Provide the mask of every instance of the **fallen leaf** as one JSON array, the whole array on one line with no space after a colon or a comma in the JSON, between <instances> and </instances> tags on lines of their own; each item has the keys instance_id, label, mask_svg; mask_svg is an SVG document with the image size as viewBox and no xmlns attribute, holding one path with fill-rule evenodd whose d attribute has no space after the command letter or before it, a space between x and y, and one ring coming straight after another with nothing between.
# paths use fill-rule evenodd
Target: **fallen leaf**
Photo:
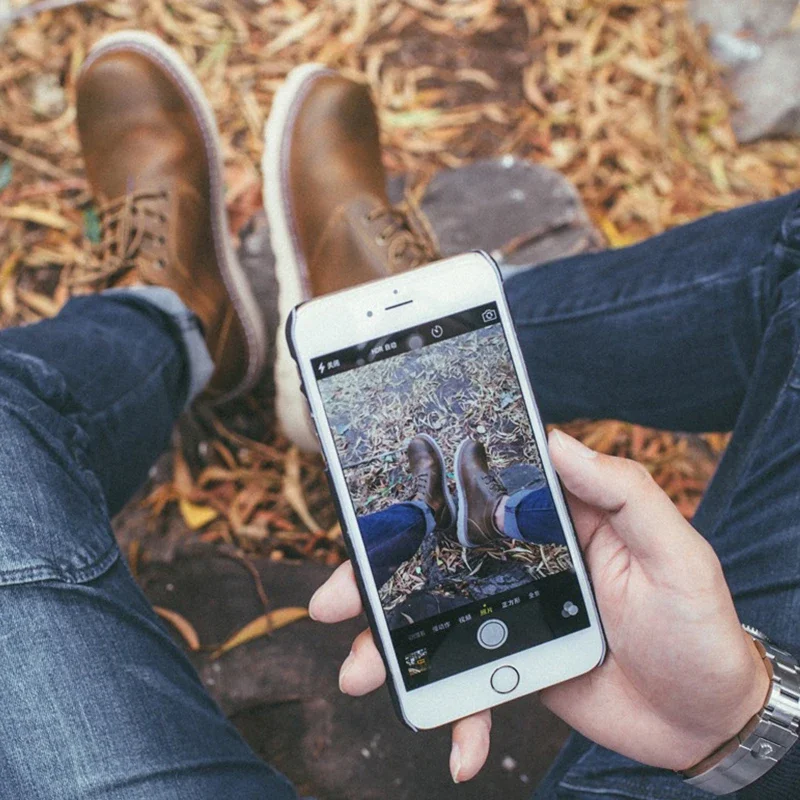
<instances>
[{"instance_id":1,"label":"fallen leaf","mask_svg":"<svg viewBox=\"0 0 800 800\"><path fill-rule=\"evenodd\" d=\"M197 530L203 527L218 517L220 513L215 509L208 506L196 504L182 497L179 501L179 508L184 521L191 530Z\"/></svg>"},{"instance_id":2,"label":"fallen leaf","mask_svg":"<svg viewBox=\"0 0 800 800\"><path fill-rule=\"evenodd\" d=\"M189 498L194 492L194 484L191 472L179 447L174 451L173 466L173 483L178 496L182 498Z\"/></svg>"},{"instance_id":3,"label":"fallen leaf","mask_svg":"<svg viewBox=\"0 0 800 800\"><path fill-rule=\"evenodd\" d=\"M142 548L140 540L132 540L128 548L128 564L130 571L134 578L138 578L139 568L139 564Z\"/></svg>"},{"instance_id":4,"label":"fallen leaf","mask_svg":"<svg viewBox=\"0 0 800 800\"><path fill-rule=\"evenodd\" d=\"M46 296L35 292L25 290L18 288L17 293L18 298L35 312L41 316L50 318L55 316L59 313L61 306Z\"/></svg>"},{"instance_id":5,"label":"fallen leaf","mask_svg":"<svg viewBox=\"0 0 800 800\"><path fill-rule=\"evenodd\" d=\"M39 28L31 26L21 31L16 37L14 43L18 52L23 55L37 61L44 60L50 47L46 38Z\"/></svg>"},{"instance_id":6,"label":"fallen leaf","mask_svg":"<svg viewBox=\"0 0 800 800\"><path fill-rule=\"evenodd\" d=\"M613 248L619 248L627 246L634 242L636 238L621 233L616 226L613 221L604 216L600 221L600 226L608 241L609 245Z\"/></svg>"},{"instance_id":7,"label":"fallen leaf","mask_svg":"<svg viewBox=\"0 0 800 800\"><path fill-rule=\"evenodd\" d=\"M30 222L40 225L58 230L67 230L72 227L72 223L61 215L51 211L33 206L23 204L12 207L0 207L0 217Z\"/></svg>"},{"instance_id":8,"label":"fallen leaf","mask_svg":"<svg viewBox=\"0 0 800 800\"><path fill-rule=\"evenodd\" d=\"M308 617L308 610L304 607L286 607L272 611L253 620L236 633L215 651L211 655L211 659L215 659L234 648L261 637L301 619Z\"/></svg>"},{"instance_id":9,"label":"fallen leaf","mask_svg":"<svg viewBox=\"0 0 800 800\"><path fill-rule=\"evenodd\" d=\"M167 621L180 633L191 651L196 652L200 650L200 642L198 634L190 622L177 612L158 606L152 606L158 616Z\"/></svg>"},{"instance_id":10,"label":"fallen leaf","mask_svg":"<svg viewBox=\"0 0 800 800\"><path fill-rule=\"evenodd\" d=\"M283 484L283 495L287 501L303 522L312 532L317 533L323 530L311 514L307 506L303 493L301 481L299 452L296 447L292 447L287 454L285 462L285 472Z\"/></svg>"}]
</instances>

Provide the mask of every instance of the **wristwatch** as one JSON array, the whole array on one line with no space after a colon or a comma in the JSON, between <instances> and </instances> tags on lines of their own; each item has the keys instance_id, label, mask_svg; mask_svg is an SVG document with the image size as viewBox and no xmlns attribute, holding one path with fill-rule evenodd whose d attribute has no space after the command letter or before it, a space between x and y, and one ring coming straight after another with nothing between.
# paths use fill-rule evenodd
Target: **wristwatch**
<instances>
[{"instance_id":1,"label":"wristwatch","mask_svg":"<svg viewBox=\"0 0 800 800\"><path fill-rule=\"evenodd\" d=\"M800 721L800 667L794 656L776 647L762 632L743 624L744 629L753 639L770 675L771 685L764 708L751 718L740 733L697 765L683 774L687 783L716 795L732 793L754 782L772 768L798 740Z\"/></svg>"}]
</instances>

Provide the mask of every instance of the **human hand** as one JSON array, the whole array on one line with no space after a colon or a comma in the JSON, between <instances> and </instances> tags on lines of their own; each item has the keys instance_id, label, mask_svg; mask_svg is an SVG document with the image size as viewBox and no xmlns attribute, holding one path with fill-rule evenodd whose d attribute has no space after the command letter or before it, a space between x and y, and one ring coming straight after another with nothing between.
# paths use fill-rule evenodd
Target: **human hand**
<instances>
[{"instance_id":1,"label":"human hand","mask_svg":"<svg viewBox=\"0 0 800 800\"><path fill-rule=\"evenodd\" d=\"M608 653L603 665L584 675L540 692L542 703L589 739L630 758L661 768L680 770L693 766L735 735L762 706L769 687L769 678L752 640L742 631L719 561L709 544L688 524L643 467L631 461L598 454L561 432L550 435L550 454L563 483L577 533L593 583L608 642ZM477 774L488 755L490 723L488 711L454 723L450 767L455 781L467 780ZM350 564L341 566L311 599L310 614L322 622L337 622L361 613L361 604ZM340 671L340 686L347 694L360 695L373 690L385 681L385 668L368 630L355 639L353 650Z\"/></svg>"}]
</instances>

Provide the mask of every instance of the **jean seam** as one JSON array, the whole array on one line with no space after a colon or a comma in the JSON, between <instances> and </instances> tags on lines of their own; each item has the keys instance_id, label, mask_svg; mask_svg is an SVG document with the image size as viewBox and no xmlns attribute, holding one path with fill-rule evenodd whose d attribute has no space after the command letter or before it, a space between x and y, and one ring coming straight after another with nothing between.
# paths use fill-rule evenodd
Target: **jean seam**
<instances>
[{"instance_id":1,"label":"jean seam","mask_svg":"<svg viewBox=\"0 0 800 800\"><path fill-rule=\"evenodd\" d=\"M25 407L18 403L4 398L0 400L0 411L6 410L19 416L20 421L34 429L40 430L41 426L27 416ZM61 413L42 400L41 403L51 410L67 423L77 429L81 434L85 435L85 431L72 417L72 413ZM70 454L74 456L74 450L77 449L83 452L83 448L81 444L71 440L69 442L65 441L60 437L56 437L61 444L67 447ZM83 490L87 497L87 499L94 500L91 496L86 487L81 486L77 481L75 483ZM77 465L83 472L85 468L78 461Z\"/></svg>"},{"instance_id":2,"label":"jean seam","mask_svg":"<svg viewBox=\"0 0 800 800\"><path fill-rule=\"evenodd\" d=\"M713 283L732 283L742 279L745 275L765 270L767 265L764 261L752 269L730 276L720 273L702 278L673 287L666 291L656 292L645 297L640 297L616 303L608 303L604 305L578 311L551 315L543 318L521 319L515 316L514 321L516 327L533 327L579 319L583 319L608 313L615 314L622 311L627 311L665 300L676 294Z\"/></svg>"},{"instance_id":3,"label":"jean seam","mask_svg":"<svg viewBox=\"0 0 800 800\"><path fill-rule=\"evenodd\" d=\"M107 549L89 564L76 570L71 575L66 569L41 566L27 567L10 570L0 570L0 591L3 587L54 581L70 585L83 584L95 579L109 570L121 555L116 543L112 542Z\"/></svg>"}]
</instances>

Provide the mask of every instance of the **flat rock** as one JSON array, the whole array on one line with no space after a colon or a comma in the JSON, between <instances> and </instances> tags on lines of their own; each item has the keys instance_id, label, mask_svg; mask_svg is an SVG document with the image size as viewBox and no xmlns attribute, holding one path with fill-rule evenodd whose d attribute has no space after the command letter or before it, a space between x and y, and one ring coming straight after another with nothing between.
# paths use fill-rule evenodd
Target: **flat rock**
<instances>
[{"instance_id":1,"label":"flat rock","mask_svg":"<svg viewBox=\"0 0 800 800\"><path fill-rule=\"evenodd\" d=\"M510 156L497 159L480 160L458 169L440 171L429 183L421 202L421 208L430 221L443 256L450 256L478 249L488 251L506 271L539 264L579 252L599 248L603 241L590 222L577 191L562 175L546 167ZM402 199L404 180L398 179L389 184L390 197L395 203Z\"/></svg>"},{"instance_id":2,"label":"flat rock","mask_svg":"<svg viewBox=\"0 0 800 800\"><path fill-rule=\"evenodd\" d=\"M800 33L790 30L790 23L798 6L798 0L692 0L689 10L691 17L699 24L707 25L711 33L710 44L716 58L731 68L725 79L741 105L732 115L733 131L740 142L749 142L769 136L800 135L800 71L797 67L800 50Z\"/></svg>"},{"instance_id":3,"label":"flat rock","mask_svg":"<svg viewBox=\"0 0 800 800\"><path fill-rule=\"evenodd\" d=\"M733 127L738 140L742 142L750 142L766 136L800 136L800 59L800 31L773 39L765 45L763 54L759 59L741 66L729 77L730 86L742 106L733 115Z\"/></svg>"}]
</instances>

